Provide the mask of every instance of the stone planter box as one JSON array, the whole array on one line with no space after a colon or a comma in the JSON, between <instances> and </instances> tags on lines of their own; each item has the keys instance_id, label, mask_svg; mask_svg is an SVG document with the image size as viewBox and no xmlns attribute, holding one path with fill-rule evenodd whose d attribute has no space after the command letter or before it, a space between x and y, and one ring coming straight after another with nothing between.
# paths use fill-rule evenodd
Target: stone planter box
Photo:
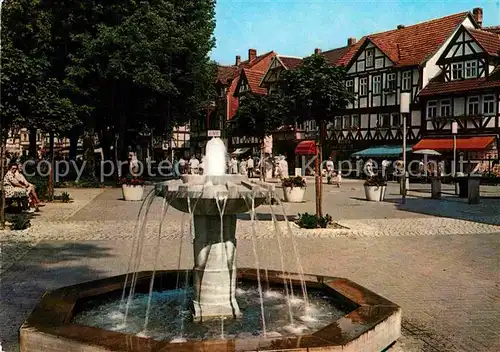
<instances>
[{"instance_id":1,"label":"stone planter box","mask_svg":"<svg viewBox=\"0 0 500 352\"><path fill-rule=\"evenodd\" d=\"M369 201L377 201L375 202L383 201L385 198L386 186L364 186L366 199Z\"/></svg>"},{"instance_id":2,"label":"stone planter box","mask_svg":"<svg viewBox=\"0 0 500 352\"><path fill-rule=\"evenodd\" d=\"M129 185L123 184L122 187L122 191L123 199L127 201L142 201L144 190L144 186L140 185Z\"/></svg>"},{"instance_id":3,"label":"stone planter box","mask_svg":"<svg viewBox=\"0 0 500 352\"><path fill-rule=\"evenodd\" d=\"M305 188L303 187L285 187L284 189L283 187L284 199L285 201L295 203L302 202L304 197L305 192Z\"/></svg>"}]
</instances>

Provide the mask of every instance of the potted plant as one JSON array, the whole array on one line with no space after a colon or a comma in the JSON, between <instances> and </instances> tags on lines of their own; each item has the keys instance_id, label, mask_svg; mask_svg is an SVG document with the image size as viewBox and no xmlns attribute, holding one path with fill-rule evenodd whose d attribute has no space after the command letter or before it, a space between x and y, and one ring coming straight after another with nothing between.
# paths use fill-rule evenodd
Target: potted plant
<instances>
[{"instance_id":1,"label":"potted plant","mask_svg":"<svg viewBox=\"0 0 500 352\"><path fill-rule=\"evenodd\" d=\"M385 193L387 185L387 183L382 177L378 176L373 176L366 179L364 185L365 193L367 201L383 201L385 197Z\"/></svg>"},{"instance_id":2,"label":"potted plant","mask_svg":"<svg viewBox=\"0 0 500 352\"><path fill-rule=\"evenodd\" d=\"M122 185L122 189L123 199L127 201L141 201L143 196L144 190L144 179L132 176L128 176L120 179L120 184Z\"/></svg>"},{"instance_id":3,"label":"potted plant","mask_svg":"<svg viewBox=\"0 0 500 352\"><path fill-rule=\"evenodd\" d=\"M282 179L282 185L284 196L285 201L294 203L303 201L305 191L306 187L306 183L305 179L300 176L296 176L294 177L290 177Z\"/></svg>"}]
</instances>

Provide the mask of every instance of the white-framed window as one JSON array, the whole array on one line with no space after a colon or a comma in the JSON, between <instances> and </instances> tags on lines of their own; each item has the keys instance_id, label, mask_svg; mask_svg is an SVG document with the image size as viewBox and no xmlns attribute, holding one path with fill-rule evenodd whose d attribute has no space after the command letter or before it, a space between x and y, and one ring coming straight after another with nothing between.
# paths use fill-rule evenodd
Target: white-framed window
<instances>
[{"instance_id":1,"label":"white-framed window","mask_svg":"<svg viewBox=\"0 0 500 352\"><path fill-rule=\"evenodd\" d=\"M473 78L477 77L478 69L476 60L473 60L465 62L465 73L464 77L467 78Z\"/></svg>"},{"instance_id":2,"label":"white-framed window","mask_svg":"<svg viewBox=\"0 0 500 352\"><path fill-rule=\"evenodd\" d=\"M348 92L353 93L354 91L354 82L351 78L351 80L347 80L346 83L346 88Z\"/></svg>"},{"instance_id":3,"label":"white-framed window","mask_svg":"<svg viewBox=\"0 0 500 352\"><path fill-rule=\"evenodd\" d=\"M396 89L396 73L389 73L387 74L386 89L391 91Z\"/></svg>"},{"instance_id":4,"label":"white-framed window","mask_svg":"<svg viewBox=\"0 0 500 352\"><path fill-rule=\"evenodd\" d=\"M352 127L360 127L360 115L352 115Z\"/></svg>"},{"instance_id":5,"label":"white-framed window","mask_svg":"<svg viewBox=\"0 0 500 352\"><path fill-rule=\"evenodd\" d=\"M379 75L377 76L373 76L373 83L372 81L373 89L373 94L380 94L381 92L381 76Z\"/></svg>"},{"instance_id":6,"label":"white-framed window","mask_svg":"<svg viewBox=\"0 0 500 352\"><path fill-rule=\"evenodd\" d=\"M452 72L452 80L462 79L463 77L463 63L461 62L457 63L452 63L452 68L451 66Z\"/></svg>"},{"instance_id":7,"label":"white-framed window","mask_svg":"<svg viewBox=\"0 0 500 352\"><path fill-rule=\"evenodd\" d=\"M441 100L440 105L440 116L443 117L447 117L451 116L451 101L449 100Z\"/></svg>"},{"instance_id":8,"label":"white-framed window","mask_svg":"<svg viewBox=\"0 0 500 352\"><path fill-rule=\"evenodd\" d=\"M360 97L361 96L365 96L367 95L368 77L362 77L364 78L360 78L359 85L360 85L359 90Z\"/></svg>"},{"instance_id":9,"label":"white-framed window","mask_svg":"<svg viewBox=\"0 0 500 352\"><path fill-rule=\"evenodd\" d=\"M394 126L400 126L402 124L401 121L401 117L399 113L392 113L391 116L391 125Z\"/></svg>"},{"instance_id":10,"label":"white-framed window","mask_svg":"<svg viewBox=\"0 0 500 352\"><path fill-rule=\"evenodd\" d=\"M407 91L411 90L411 89L412 71L406 71L402 73L402 89L403 91Z\"/></svg>"},{"instance_id":11,"label":"white-framed window","mask_svg":"<svg viewBox=\"0 0 500 352\"><path fill-rule=\"evenodd\" d=\"M248 90L248 87L247 82L242 82L240 86L239 92L242 93Z\"/></svg>"},{"instance_id":12,"label":"white-framed window","mask_svg":"<svg viewBox=\"0 0 500 352\"><path fill-rule=\"evenodd\" d=\"M437 101L429 101L427 104L427 116L428 118L432 118L437 116Z\"/></svg>"},{"instance_id":13,"label":"white-framed window","mask_svg":"<svg viewBox=\"0 0 500 352\"><path fill-rule=\"evenodd\" d=\"M347 129L351 127L351 117L350 115L347 115L343 116L343 128L346 129Z\"/></svg>"},{"instance_id":14,"label":"white-framed window","mask_svg":"<svg viewBox=\"0 0 500 352\"><path fill-rule=\"evenodd\" d=\"M373 67L374 63L374 50L372 49L368 49L370 50L366 50L366 67Z\"/></svg>"},{"instance_id":15,"label":"white-framed window","mask_svg":"<svg viewBox=\"0 0 500 352\"><path fill-rule=\"evenodd\" d=\"M342 129L342 116L335 116L334 123L334 128L337 129Z\"/></svg>"},{"instance_id":16,"label":"white-framed window","mask_svg":"<svg viewBox=\"0 0 500 352\"><path fill-rule=\"evenodd\" d=\"M484 96L483 97L483 112L482 110L483 115L494 115L495 113L495 99L494 95L486 95Z\"/></svg>"},{"instance_id":17,"label":"white-framed window","mask_svg":"<svg viewBox=\"0 0 500 352\"><path fill-rule=\"evenodd\" d=\"M479 115L479 97L477 96L473 96L475 97L468 97L467 102L467 115L471 116L478 115Z\"/></svg>"}]
</instances>

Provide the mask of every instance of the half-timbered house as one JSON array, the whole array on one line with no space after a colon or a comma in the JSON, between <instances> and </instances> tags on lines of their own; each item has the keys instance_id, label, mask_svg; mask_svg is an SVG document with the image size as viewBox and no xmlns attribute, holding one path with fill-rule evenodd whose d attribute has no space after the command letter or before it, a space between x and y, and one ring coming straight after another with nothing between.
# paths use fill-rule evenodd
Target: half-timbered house
<instances>
[{"instance_id":1,"label":"half-timbered house","mask_svg":"<svg viewBox=\"0 0 500 352\"><path fill-rule=\"evenodd\" d=\"M248 59L241 62L241 56L237 55L235 59L235 64L227 66L219 65L215 85L218 96L213 105L207 107L206 116L198 120L190 122L190 137L191 153L204 153L204 148L208 139L207 134L207 130L213 129L222 131L222 137L225 141L230 143L224 133L224 129L227 121L233 117L237 110L238 106L238 97L234 94L236 90L240 75L244 69L248 70L265 71L275 54L272 50L261 55L257 55L257 49L248 49Z\"/></svg>"},{"instance_id":2,"label":"half-timbered house","mask_svg":"<svg viewBox=\"0 0 500 352\"><path fill-rule=\"evenodd\" d=\"M465 158L476 163L481 160L485 161L485 168L491 167L492 161L498 158L498 137L500 130L500 38L495 29L461 26L444 48L437 62L441 71L419 94L421 105L421 113L424 121L423 138L413 149L435 149L443 153L451 153L453 149L452 122L456 122L457 128L457 151L467 153Z\"/></svg>"},{"instance_id":3,"label":"half-timbered house","mask_svg":"<svg viewBox=\"0 0 500 352\"><path fill-rule=\"evenodd\" d=\"M437 61L442 55L444 49L462 28L479 28L472 12L464 12L408 26L400 25L395 29L365 36L351 48L336 64L345 66L348 77L346 83L347 87L355 96L356 100L336 116L334 122L329 125L327 133L331 149L339 151L343 157L348 157L355 151L385 145L390 153L392 147L395 157L401 152L403 133L403 122L400 113L400 97L402 92L409 92L411 96L410 113L407 117L407 138L409 145L416 143L421 138L422 128L421 108L418 99L418 92L426 86L439 72Z\"/></svg>"}]
</instances>

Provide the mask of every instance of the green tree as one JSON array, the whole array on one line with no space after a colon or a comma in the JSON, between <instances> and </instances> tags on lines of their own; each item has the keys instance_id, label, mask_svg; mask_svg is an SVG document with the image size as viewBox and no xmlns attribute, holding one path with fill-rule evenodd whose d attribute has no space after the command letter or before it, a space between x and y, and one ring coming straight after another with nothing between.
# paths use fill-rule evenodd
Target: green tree
<instances>
[{"instance_id":1,"label":"green tree","mask_svg":"<svg viewBox=\"0 0 500 352\"><path fill-rule=\"evenodd\" d=\"M345 85L346 73L344 67L331 66L326 60L324 56L317 54L304 59L301 65L293 70L284 71L280 77L279 84L279 88L289 112L299 123L308 120L315 120L319 129L319 133L316 175L316 216L322 216L321 201L322 196L321 187L321 177L318 166L322 164L322 150L324 145L326 130L326 123L332 121L339 110L346 108L349 102L354 99L353 95L348 91Z\"/></svg>"}]
</instances>

